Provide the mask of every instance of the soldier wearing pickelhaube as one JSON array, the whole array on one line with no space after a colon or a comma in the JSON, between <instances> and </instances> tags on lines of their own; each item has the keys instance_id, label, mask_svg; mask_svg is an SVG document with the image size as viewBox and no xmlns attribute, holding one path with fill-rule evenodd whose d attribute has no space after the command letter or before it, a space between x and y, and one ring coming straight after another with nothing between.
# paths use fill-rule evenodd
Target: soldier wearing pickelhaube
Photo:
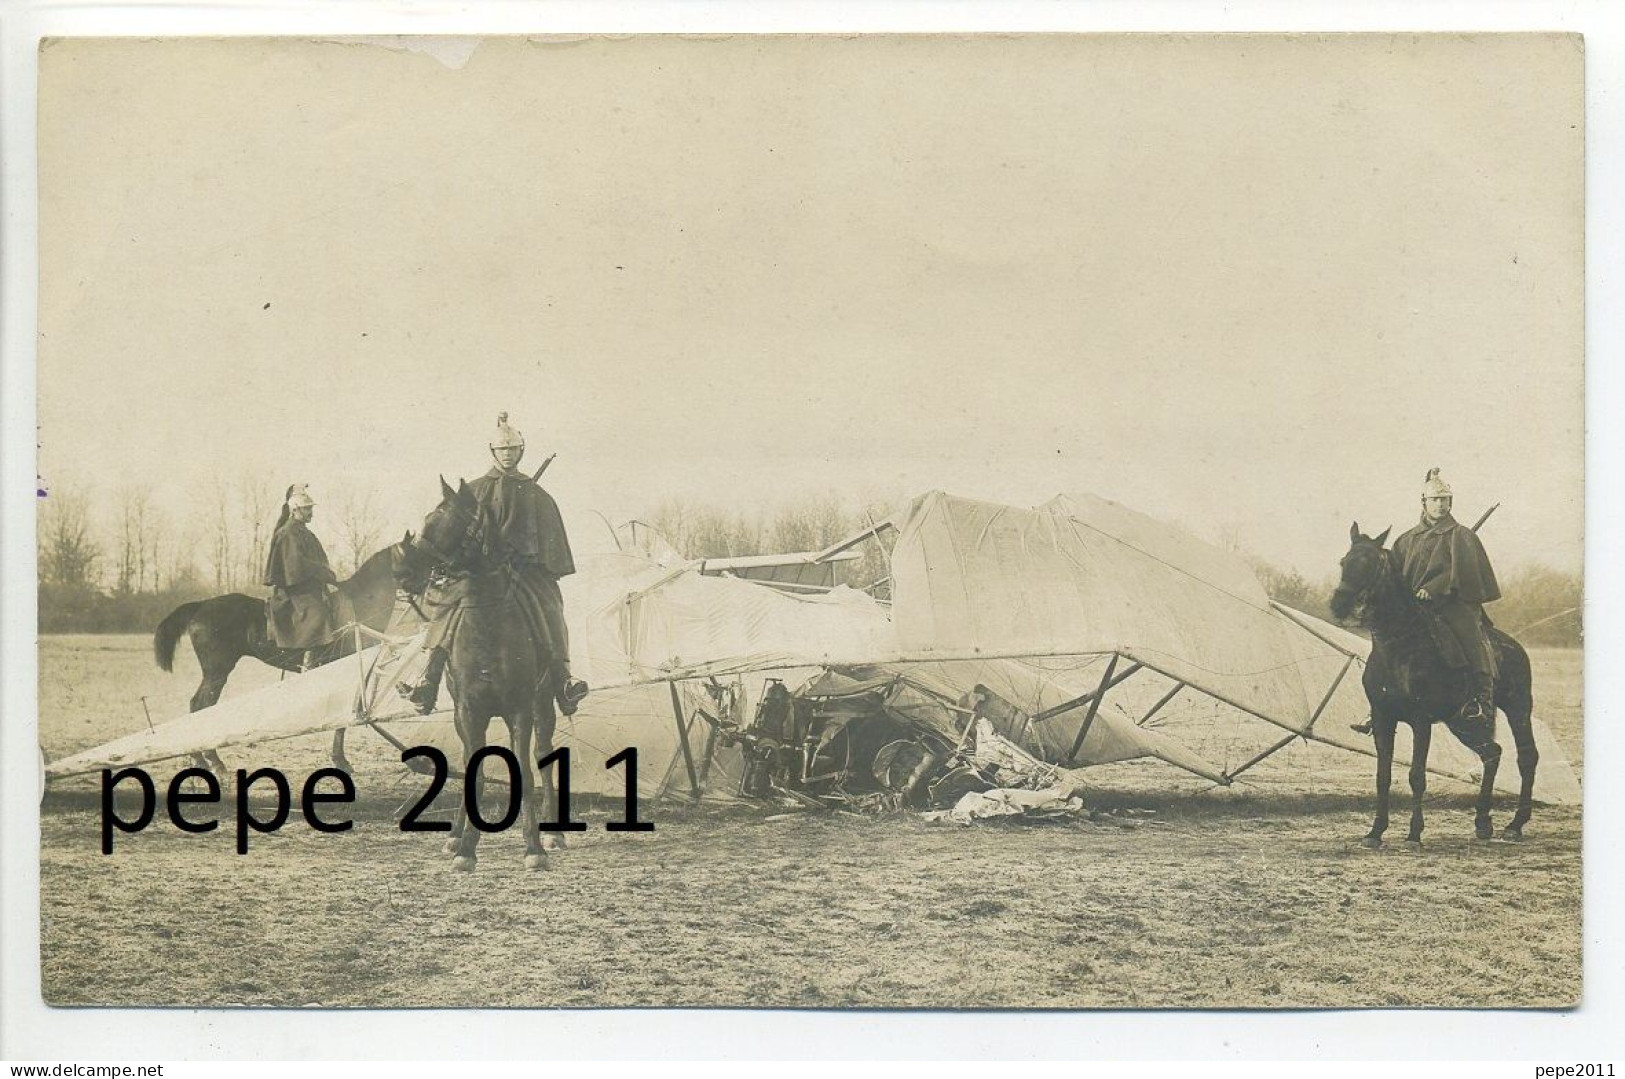
<instances>
[{"instance_id":1,"label":"soldier wearing pickelhaube","mask_svg":"<svg viewBox=\"0 0 1625 1079\"><path fill-rule=\"evenodd\" d=\"M333 617L326 593L337 581L321 542L307 526L314 516L315 504L305 484L290 485L269 545L263 583L272 590L267 603L268 632L277 648L309 650L325 642L334 632Z\"/></svg>"},{"instance_id":2,"label":"soldier wearing pickelhaube","mask_svg":"<svg viewBox=\"0 0 1625 1079\"><path fill-rule=\"evenodd\" d=\"M573 715L589 687L571 676L568 635L559 580L576 571L562 516L553 498L533 478L517 469L525 450L524 435L508 423L508 413L498 414L497 435L488 445L495 465L484 475L469 484L479 507L487 559L508 565L517 576L520 594L547 639L541 642L554 666L557 701L564 715ZM447 641L455 625L454 604L440 603L436 609L449 612L437 618L429 633L430 656L421 682L405 688L409 699L425 714L433 710L447 658Z\"/></svg>"},{"instance_id":3,"label":"soldier wearing pickelhaube","mask_svg":"<svg viewBox=\"0 0 1625 1079\"><path fill-rule=\"evenodd\" d=\"M1500 598L1497 580L1482 544L1474 531L1459 524L1452 516L1453 492L1435 467L1428 472L1421 494L1422 514L1420 523L1397 539L1393 547L1406 585L1436 620L1442 624L1459 647L1470 673L1472 698L1462 713L1466 719L1494 718L1495 653L1486 633L1483 605Z\"/></svg>"}]
</instances>

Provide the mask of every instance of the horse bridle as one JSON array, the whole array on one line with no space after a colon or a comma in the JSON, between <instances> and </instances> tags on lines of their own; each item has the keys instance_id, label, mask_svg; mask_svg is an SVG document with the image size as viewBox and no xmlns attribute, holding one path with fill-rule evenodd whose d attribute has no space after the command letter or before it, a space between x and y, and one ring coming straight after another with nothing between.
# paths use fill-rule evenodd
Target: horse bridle
<instances>
[{"instance_id":1,"label":"horse bridle","mask_svg":"<svg viewBox=\"0 0 1625 1079\"><path fill-rule=\"evenodd\" d=\"M1392 564L1389 550L1373 541L1370 546L1375 547L1377 556L1377 572L1375 578L1360 588L1355 595L1351 615L1364 619L1368 614L1372 606L1371 595L1392 577ZM1339 562L1340 567L1346 567L1349 558L1354 552L1352 551Z\"/></svg>"},{"instance_id":2,"label":"horse bridle","mask_svg":"<svg viewBox=\"0 0 1625 1079\"><path fill-rule=\"evenodd\" d=\"M1375 580L1360 590L1356 598L1356 612L1365 613L1371 609L1371 593L1384 584L1390 584L1418 619L1416 628L1397 634L1385 634L1385 639L1391 643L1407 640L1430 632L1427 623L1427 612L1423 609L1422 602L1396 579L1393 552L1385 547L1375 544L1378 558L1378 573Z\"/></svg>"},{"instance_id":3,"label":"horse bridle","mask_svg":"<svg viewBox=\"0 0 1625 1079\"><path fill-rule=\"evenodd\" d=\"M483 519L477 507L471 512L459 503L453 502L449 511L465 516L462 535L458 543L456 555L449 555L430 542L421 530L413 539L413 545L427 552L436 559L438 568L470 569L468 565L458 561L458 557L468 553L471 547L482 550L484 538Z\"/></svg>"}]
</instances>

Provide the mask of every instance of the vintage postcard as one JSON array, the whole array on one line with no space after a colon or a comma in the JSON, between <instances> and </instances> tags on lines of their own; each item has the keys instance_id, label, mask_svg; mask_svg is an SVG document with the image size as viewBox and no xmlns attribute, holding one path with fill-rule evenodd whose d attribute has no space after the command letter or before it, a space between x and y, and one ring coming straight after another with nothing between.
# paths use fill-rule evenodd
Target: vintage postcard
<instances>
[{"instance_id":1,"label":"vintage postcard","mask_svg":"<svg viewBox=\"0 0 1625 1079\"><path fill-rule=\"evenodd\" d=\"M39 647L41 980L54 1006L953 1008L1570 1008L1581 1000L1584 48L1578 35L931 35L47 40L39 53Z\"/></svg>"}]
</instances>

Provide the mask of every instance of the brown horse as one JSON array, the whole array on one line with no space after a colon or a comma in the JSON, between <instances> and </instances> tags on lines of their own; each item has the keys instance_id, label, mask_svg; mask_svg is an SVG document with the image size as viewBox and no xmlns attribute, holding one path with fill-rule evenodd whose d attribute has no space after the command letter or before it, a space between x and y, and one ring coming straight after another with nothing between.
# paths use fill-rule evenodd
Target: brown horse
<instances>
[{"instance_id":1,"label":"brown horse","mask_svg":"<svg viewBox=\"0 0 1625 1079\"><path fill-rule=\"evenodd\" d=\"M1376 751L1378 811L1372 828L1363 841L1368 847L1379 847L1388 824L1395 732L1400 721L1411 725L1413 742L1410 782L1413 798L1408 842L1419 849L1423 828L1422 800L1426 789L1426 769L1433 723L1441 722L1483 761L1483 775L1475 812L1475 833L1480 840L1493 837L1490 809L1502 748L1494 740L1494 720L1467 720L1462 711L1471 696L1465 670L1450 668L1436 643L1423 605L1401 581L1394 554L1384 547L1387 531L1374 538L1361 535L1357 522L1350 530L1351 547L1341 562L1341 578L1329 601L1333 615L1343 621L1355 616L1371 629L1372 649L1362 679L1370 706ZM1538 755L1533 734L1531 665L1526 652L1512 636L1490 626L1489 634L1499 667L1493 703L1505 714L1516 745L1521 784L1517 809L1502 837L1521 840L1523 827L1529 820Z\"/></svg>"},{"instance_id":2,"label":"brown horse","mask_svg":"<svg viewBox=\"0 0 1625 1079\"><path fill-rule=\"evenodd\" d=\"M154 634L154 658L163 671L172 671L176 646L184 633L190 640L203 675L200 684L190 700L190 712L215 705L238 662L248 656L283 671L298 672L306 667L307 650L277 648L267 632L266 600L237 593L182 604L162 620ZM351 577L335 585L358 622L380 633L389 625L396 599L396 565L413 540L409 531L400 543L380 550L368 558ZM319 665L355 653L354 634L340 633L321 649L311 650L312 665ZM334 761L345 769L342 729L334 739ZM219 757L208 750L209 763L223 770Z\"/></svg>"},{"instance_id":3,"label":"brown horse","mask_svg":"<svg viewBox=\"0 0 1625 1079\"><path fill-rule=\"evenodd\" d=\"M552 753L556 723L553 650L544 619L530 617L523 577L507 562L487 551L481 509L466 481L453 491L442 479L442 502L426 517L419 537L412 545L419 558L402 562L403 582L414 572L407 562L426 560L461 583L457 630L450 638L447 677L455 705L455 727L462 744L465 794L446 845L457 871L473 871L482 827L478 819L470 827L470 806L477 811L482 802L486 766L470 767L486 747L490 720L501 716L509 728L509 743L516 758L526 845L525 867L534 871L545 868L546 856L539 826L535 761ZM542 807L551 821L557 804L550 769L542 778Z\"/></svg>"}]
</instances>

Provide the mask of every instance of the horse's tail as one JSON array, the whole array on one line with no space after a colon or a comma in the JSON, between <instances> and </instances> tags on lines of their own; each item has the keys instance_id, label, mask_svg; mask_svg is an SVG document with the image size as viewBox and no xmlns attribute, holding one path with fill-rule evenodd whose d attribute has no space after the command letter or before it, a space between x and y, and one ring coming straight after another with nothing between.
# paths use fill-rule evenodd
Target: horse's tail
<instances>
[{"instance_id":1,"label":"horse's tail","mask_svg":"<svg viewBox=\"0 0 1625 1079\"><path fill-rule=\"evenodd\" d=\"M180 605L164 618L155 631L153 640L155 661L161 670L168 672L172 672L175 649L179 639L202 603L194 601Z\"/></svg>"}]
</instances>

